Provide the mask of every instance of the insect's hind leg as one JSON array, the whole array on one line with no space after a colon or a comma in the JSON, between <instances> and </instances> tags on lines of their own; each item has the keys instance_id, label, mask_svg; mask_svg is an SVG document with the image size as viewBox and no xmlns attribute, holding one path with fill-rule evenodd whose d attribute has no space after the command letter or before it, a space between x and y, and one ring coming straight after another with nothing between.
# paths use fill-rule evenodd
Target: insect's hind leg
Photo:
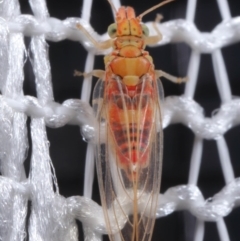
<instances>
[{"instance_id":1,"label":"insect's hind leg","mask_svg":"<svg viewBox=\"0 0 240 241\"><path fill-rule=\"evenodd\" d=\"M104 79L105 73L105 72L106 71L102 70L96 69L98 70L92 70L92 71L87 73L75 70L74 72L74 76L82 76L86 78L87 77L89 77L94 76L100 79Z\"/></svg>"},{"instance_id":2,"label":"insect's hind leg","mask_svg":"<svg viewBox=\"0 0 240 241\"><path fill-rule=\"evenodd\" d=\"M174 83L180 84L181 83L187 82L188 80L188 78L186 77L182 78L176 77L165 72L161 70L155 70L156 77L158 78L163 77L169 80Z\"/></svg>"}]
</instances>

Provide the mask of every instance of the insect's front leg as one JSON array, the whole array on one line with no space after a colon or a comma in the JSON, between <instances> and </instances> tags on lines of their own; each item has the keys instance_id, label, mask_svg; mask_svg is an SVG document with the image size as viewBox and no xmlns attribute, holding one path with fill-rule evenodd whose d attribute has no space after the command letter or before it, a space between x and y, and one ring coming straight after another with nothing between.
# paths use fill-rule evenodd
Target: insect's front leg
<instances>
[{"instance_id":1,"label":"insect's front leg","mask_svg":"<svg viewBox=\"0 0 240 241\"><path fill-rule=\"evenodd\" d=\"M81 30L92 43L94 46L100 50L104 50L109 48L112 47L112 41L113 43L112 39L107 40L102 42L99 42L93 38L89 32L79 23L75 26L80 30Z\"/></svg>"},{"instance_id":2,"label":"insect's front leg","mask_svg":"<svg viewBox=\"0 0 240 241\"><path fill-rule=\"evenodd\" d=\"M163 18L163 16L159 14L157 14L155 21L153 23L153 27L157 34L157 35L147 37L145 41L146 45L155 44L162 40L162 35L158 28L157 24L160 23Z\"/></svg>"},{"instance_id":3,"label":"insect's front leg","mask_svg":"<svg viewBox=\"0 0 240 241\"><path fill-rule=\"evenodd\" d=\"M105 71L103 70L96 69L98 70L92 70L92 71L87 73L75 70L74 72L74 76L82 76L86 78L87 77L94 76L100 79L104 79L105 73Z\"/></svg>"}]
</instances>

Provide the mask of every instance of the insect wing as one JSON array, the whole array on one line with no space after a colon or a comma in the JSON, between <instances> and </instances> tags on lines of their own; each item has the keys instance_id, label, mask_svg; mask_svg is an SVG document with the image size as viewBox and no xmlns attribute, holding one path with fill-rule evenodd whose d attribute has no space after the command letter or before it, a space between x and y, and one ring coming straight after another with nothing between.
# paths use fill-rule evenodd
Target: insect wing
<instances>
[{"instance_id":1,"label":"insect wing","mask_svg":"<svg viewBox=\"0 0 240 241\"><path fill-rule=\"evenodd\" d=\"M112 79L107 81L99 80L94 90L93 99L93 104L98 122L99 128L96 149L96 155L98 179L100 190L102 205L105 217L107 231L111 240L138 241L146 241L151 239L152 231L155 220L156 210L159 193L161 170L162 148L162 137L161 120L159 90L159 85L147 76L143 76L141 83L137 88L136 92L132 97L128 92L126 88L119 78Z\"/></svg>"}]
</instances>

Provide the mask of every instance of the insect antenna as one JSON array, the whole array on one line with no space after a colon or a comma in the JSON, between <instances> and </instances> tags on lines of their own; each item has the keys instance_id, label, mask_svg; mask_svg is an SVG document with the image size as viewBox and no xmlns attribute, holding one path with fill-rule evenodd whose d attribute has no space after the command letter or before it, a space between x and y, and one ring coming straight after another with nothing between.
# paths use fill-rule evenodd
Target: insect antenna
<instances>
[{"instance_id":1,"label":"insect antenna","mask_svg":"<svg viewBox=\"0 0 240 241\"><path fill-rule=\"evenodd\" d=\"M167 0L165 1L160 3L152 7L145 11L137 17L139 18L141 21L142 17L156 9L170 2L175 1L173 0Z\"/></svg>"},{"instance_id":2,"label":"insect antenna","mask_svg":"<svg viewBox=\"0 0 240 241\"><path fill-rule=\"evenodd\" d=\"M111 0L107 0L111 6L115 13L117 13L117 10L114 5L112 1Z\"/></svg>"}]
</instances>

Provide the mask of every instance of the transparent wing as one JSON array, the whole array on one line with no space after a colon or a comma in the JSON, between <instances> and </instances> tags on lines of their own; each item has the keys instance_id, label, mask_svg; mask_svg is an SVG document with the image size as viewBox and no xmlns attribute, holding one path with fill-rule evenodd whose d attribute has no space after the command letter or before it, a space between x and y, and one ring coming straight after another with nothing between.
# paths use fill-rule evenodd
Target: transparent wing
<instances>
[{"instance_id":1,"label":"transparent wing","mask_svg":"<svg viewBox=\"0 0 240 241\"><path fill-rule=\"evenodd\" d=\"M162 150L162 134L161 123L160 100L159 96L161 85L147 75L141 78L141 82L134 90L130 90L122 83L120 77L116 77L106 81L99 80L95 88L93 96L93 103L96 115L99 125L99 132L96 151L98 178L100 189L102 204L104 210L107 228L111 240L138 241L145 241L150 240L155 219L156 208L159 194L161 170Z\"/></svg>"}]
</instances>

